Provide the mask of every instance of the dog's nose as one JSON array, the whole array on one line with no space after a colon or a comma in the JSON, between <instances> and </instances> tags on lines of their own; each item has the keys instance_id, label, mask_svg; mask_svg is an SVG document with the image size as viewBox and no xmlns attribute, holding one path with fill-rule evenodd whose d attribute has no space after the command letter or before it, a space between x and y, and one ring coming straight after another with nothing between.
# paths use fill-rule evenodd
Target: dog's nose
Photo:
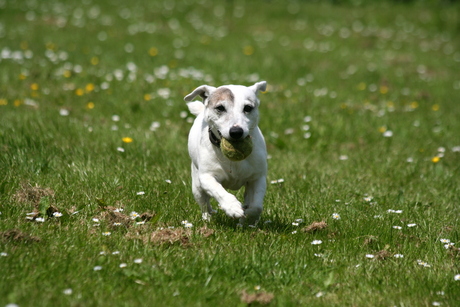
<instances>
[{"instance_id":1,"label":"dog's nose","mask_svg":"<svg viewBox=\"0 0 460 307\"><path fill-rule=\"evenodd\" d=\"M234 126L230 128L229 133L231 138L235 139L239 139L243 136L244 132L242 128L238 126Z\"/></svg>"}]
</instances>

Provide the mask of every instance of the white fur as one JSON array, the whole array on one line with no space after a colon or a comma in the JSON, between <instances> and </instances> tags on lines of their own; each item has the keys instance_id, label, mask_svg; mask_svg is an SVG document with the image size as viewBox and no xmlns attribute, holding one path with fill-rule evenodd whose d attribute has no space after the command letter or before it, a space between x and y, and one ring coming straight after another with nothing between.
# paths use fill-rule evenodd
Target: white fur
<instances>
[{"instance_id":1,"label":"white fur","mask_svg":"<svg viewBox=\"0 0 460 307\"><path fill-rule=\"evenodd\" d=\"M266 189L267 159L266 145L262 134L258 126L258 107L260 103L257 95L259 91L265 91L266 83L264 80L249 87L238 85L228 85L217 88L205 85L199 87L183 99L190 101L199 94L205 102L194 101L187 104L191 113L197 116L189 133L188 148L192 163L192 188L193 194L201 209L203 219L209 220L211 215L215 213L210 204L210 198L215 198L220 207L229 217L240 218L241 223L247 222L253 224L257 222L263 209L263 200ZM212 144L209 138L209 128L213 131L215 136L231 139L230 131L231 127L238 127L242 132L242 138L251 136L253 143L253 151L246 159L236 162L231 161L224 156L218 147ZM226 99L209 99L216 90L223 88L230 90L233 95L233 102ZM245 185L244 204L242 205L234 195L226 191L226 189L237 190ZM219 112L216 108L217 104L225 107L225 112ZM250 112L245 111L245 106L254 107Z\"/></svg>"}]
</instances>

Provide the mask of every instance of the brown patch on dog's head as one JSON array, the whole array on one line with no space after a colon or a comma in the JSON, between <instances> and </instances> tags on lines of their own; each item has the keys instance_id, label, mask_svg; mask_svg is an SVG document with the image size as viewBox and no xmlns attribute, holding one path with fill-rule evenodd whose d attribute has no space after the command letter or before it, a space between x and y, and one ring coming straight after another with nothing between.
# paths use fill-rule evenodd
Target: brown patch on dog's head
<instances>
[{"instance_id":1,"label":"brown patch on dog's head","mask_svg":"<svg viewBox=\"0 0 460 307\"><path fill-rule=\"evenodd\" d=\"M318 222L316 221L314 222L308 226L302 229L303 232L307 232L309 233L319 231L327 228L328 226L326 222L324 221Z\"/></svg>"},{"instance_id":2,"label":"brown patch on dog's head","mask_svg":"<svg viewBox=\"0 0 460 307\"><path fill-rule=\"evenodd\" d=\"M208 105L212 107L216 106L220 101L226 101L232 103L234 102L234 96L231 90L225 87L221 87L217 89L210 95L208 102Z\"/></svg>"}]
</instances>

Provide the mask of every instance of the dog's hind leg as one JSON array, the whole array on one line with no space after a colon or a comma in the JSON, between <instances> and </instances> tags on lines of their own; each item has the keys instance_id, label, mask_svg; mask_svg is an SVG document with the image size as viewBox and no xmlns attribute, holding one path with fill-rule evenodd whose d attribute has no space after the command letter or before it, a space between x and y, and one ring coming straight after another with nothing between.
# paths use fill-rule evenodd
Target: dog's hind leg
<instances>
[{"instance_id":1,"label":"dog's hind leg","mask_svg":"<svg viewBox=\"0 0 460 307\"><path fill-rule=\"evenodd\" d=\"M247 183L245 188L244 203L244 207L245 217L240 219L240 223L244 225L246 222L250 225L256 225L259 220L261 214L263 209L263 201L266 189L266 177L261 177L255 181Z\"/></svg>"}]
</instances>

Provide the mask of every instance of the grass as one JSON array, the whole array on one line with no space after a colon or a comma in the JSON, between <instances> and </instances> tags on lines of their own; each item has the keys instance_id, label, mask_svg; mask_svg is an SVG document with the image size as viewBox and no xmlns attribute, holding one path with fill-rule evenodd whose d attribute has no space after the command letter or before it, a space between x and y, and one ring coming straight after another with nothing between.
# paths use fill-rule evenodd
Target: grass
<instances>
[{"instance_id":1,"label":"grass","mask_svg":"<svg viewBox=\"0 0 460 307\"><path fill-rule=\"evenodd\" d=\"M233 1L96 1L36 2L1 1L0 131L0 306L15 304L22 306L132 306L141 304L169 306L259 305L288 306L456 306L460 298L460 282L454 279L460 272L460 205L460 110L458 106L460 49L459 5L433 1L404 4L389 2L325 2ZM256 228L240 228L221 212L208 225L201 221L199 208L192 196L186 141L192 118L181 98L199 85L248 84L267 79L269 90L261 96L260 126L265 135L269 154L269 183L262 220ZM446 248L441 238L454 243ZM132 211L141 215L131 220Z\"/></svg>"}]
</instances>

